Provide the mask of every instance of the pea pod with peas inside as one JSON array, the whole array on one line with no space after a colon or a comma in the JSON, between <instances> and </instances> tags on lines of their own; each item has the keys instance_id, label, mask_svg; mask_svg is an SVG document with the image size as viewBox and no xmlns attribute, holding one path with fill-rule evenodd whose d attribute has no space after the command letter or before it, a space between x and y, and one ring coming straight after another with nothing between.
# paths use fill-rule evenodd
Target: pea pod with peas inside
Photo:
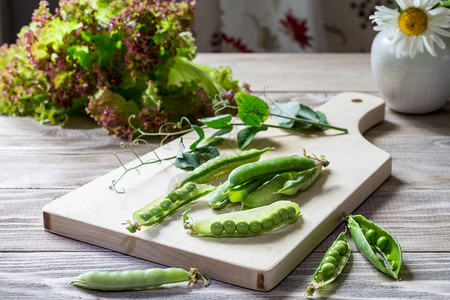
<instances>
[{"instance_id":1,"label":"pea pod with peas inside","mask_svg":"<svg viewBox=\"0 0 450 300\"><path fill-rule=\"evenodd\" d=\"M186 176L179 184L180 187L184 185L189 182L201 183L205 183L210 181L215 178L227 174L237 167L248 163L257 161L260 159L261 155L270 150L270 148L268 147L260 150L256 149L252 149L233 154L223 155L214 158L205 162L198 167L191 171L186 174Z\"/></svg>"},{"instance_id":2,"label":"pea pod with peas inside","mask_svg":"<svg viewBox=\"0 0 450 300\"><path fill-rule=\"evenodd\" d=\"M208 201L211 208L218 209L225 207L229 203L229 199L227 191L229 190L229 182L228 180L219 185L212 193L211 191L210 197Z\"/></svg>"},{"instance_id":3,"label":"pea pod with peas inside","mask_svg":"<svg viewBox=\"0 0 450 300\"><path fill-rule=\"evenodd\" d=\"M198 184L190 182L178 189L171 191L156 199L142 208L133 213L134 223L128 221L126 222L130 225L126 228L133 233L140 229L141 226L149 226L156 223L161 222L180 208L185 205L207 194L215 189L214 186L207 184Z\"/></svg>"},{"instance_id":4,"label":"pea pod with peas inside","mask_svg":"<svg viewBox=\"0 0 450 300\"><path fill-rule=\"evenodd\" d=\"M395 237L386 230L361 215L351 215L347 217L347 226L358 249L377 269L397 279L402 263L402 252L401 247Z\"/></svg>"},{"instance_id":5,"label":"pea pod with peas inside","mask_svg":"<svg viewBox=\"0 0 450 300\"><path fill-rule=\"evenodd\" d=\"M258 188L244 197L241 201L242 204L248 207L258 207L270 204L278 200L282 197L282 194L275 193L288 181L292 179L297 173L283 173L275 176L263 185Z\"/></svg>"},{"instance_id":6,"label":"pea pod with peas inside","mask_svg":"<svg viewBox=\"0 0 450 300\"><path fill-rule=\"evenodd\" d=\"M350 258L351 252L348 241L346 237L345 232L342 232L329 248L320 263L312 277L310 285L306 291L306 295L313 295L314 291L330 283L336 279L342 271Z\"/></svg>"},{"instance_id":7,"label":"pea pod with peas inside","mask_svg":"<svg viewBox=\"0 0 450 300\"><path fill-rule=\"evenodd\" d=\"M328 166L329 162L322 158L317 161L317 162L315 167L301 172L299 173L291 180L286 181L282 188L275 193L279 194L292 195L299 191L303 191L307 189L315 182L319 175L323 167Z\"/></svg>"},{"instance_id":8,"label":"pea pod with peas inside","mask_svg":"<svg viewBox=\"0 0 450 300\"><path fill-rule=\"evenodd\" d=\"M80 287L93 290L108 291L116 291L139 290L157 287L166 284L182 282L188 281L188 285L197 283L199 279L203 281L204 286L208 286L211 280L206 276L198 272L198 269L192 268L188 271L181 268L169 268L165 269L159 268L151 268L153 269L140 270L118 271L111 272L93 271L86 272L81 274L72 280L71 284Z\"/></svg>"},{"instance_id":9,"label":"pea pod with peas inside","mask_svg":"<svg viewBox=\"0 0 450 300\"><path fill-rule=\"evenodd\" d=\"M303 157L295 155L291 155L287 156L283 156L271 158L242 165L234 169L230 174L228 178L231 187L235 187L257 178L267 176L273 176L284 173L293 172L299 172L313 168L314 168L319 160L315 158L307 157Z\"/></svg>"},{"instance_id":10,"label":"pea pod with peas inside","mask_svg":"<svg viewBox=\"0 0 450 300\"><path fill-rule=\"evenodd\" d=\"M189 210L184 213L183 220L184 228L191 232L202 236L221 237L242 237L255 236L269 233L273 231L297 220L300 213L299 207L296 203L289 201L279 201L262 207L223 214L201 220L194 221L189 218L187 214Z\"/></svg>"}]
</instances>

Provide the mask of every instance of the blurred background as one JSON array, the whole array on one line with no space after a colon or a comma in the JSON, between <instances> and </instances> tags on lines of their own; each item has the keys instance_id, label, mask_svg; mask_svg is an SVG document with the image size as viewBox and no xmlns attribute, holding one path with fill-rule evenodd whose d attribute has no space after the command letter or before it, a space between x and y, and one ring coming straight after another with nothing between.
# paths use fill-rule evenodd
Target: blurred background
<instances>
[{"instance_id":1,"label":"blurred background","mask_svg":"<svg viewBox=\"0 0 450 300\"><path fill-rule=\"evenodd\" d=\"M199 52L368 52L375 33L368 18L374 11L376 5L394 6L393 0L242 0L196 0L196 19L193 30ZM30 23L33 11L39 4L39 0L0 0L0 44L7 43L14 43L17 35L21 27ZM58 5L58 0L48 0L50 8L54 11Z\"/></svg>"}]
</instances>

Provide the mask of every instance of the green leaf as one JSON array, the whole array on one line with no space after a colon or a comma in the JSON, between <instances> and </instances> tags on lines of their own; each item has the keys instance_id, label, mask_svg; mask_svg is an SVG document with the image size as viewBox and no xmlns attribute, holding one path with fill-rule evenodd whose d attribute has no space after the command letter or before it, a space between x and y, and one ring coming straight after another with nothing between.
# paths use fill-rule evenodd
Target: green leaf
<instances>
[{"instance_id":1,"label":"green leaf","mask_svg":"<svg viewBox=\"0 0 450 300\"><path fill-rule=\"evenodd\" d=\"M202 128L196 125L192 125L190 126L194 129L198 136L198 138L190 147L191 150L195 150L198 144L203 140L205 136L204 132Z\"/></svg>"},{"instance_id":2,"label":"green leaf","mask_svg":"<svg viewBox=\"0 0 450 300\"><path fill-rule=\"evenodd\" d=\"M248 146L254 138L257 133L261 131L267 130L268 126L251 126L243 129L238 132L237 138L237 142L239 149L242 149Z\"/></svg>"},{"instance_id":3,"label":"green leaf","mask_svg":"<svg viewBox=\"0 0 450 300\"><path fill-rule=\"evenodd\" d=\"M182 156L182 158L176 158L175 162L175 166L178 168L184 169L191 168L195 168L199 166L200 165L200 161L199 156L193 153L183 153Z\"/></svg>"},{"instance_id":4,"label":"green leaf","mask_svg":"<svg viewBox=\"0 0 450 300\"><path fill-rule=\"evenodd\" d=\"M208 118L198 119L198 121L202 122L202 123L211 128L218 129L220 129L228 126L232 119L232 115L230 114L226 114L224 115L219 115L212 117Z\"/></svg>"},{"instance_id":5,"label":"green leaf","mask_svg":"<svg viewBox=\"0 0 450 300\"><path fill-rule=\"evenodd\" d=\"M255 96L247 94L242 92L237 92L235 98L238 108L238 115L241 120L247 125L252 126L257 126L262 124L268 118L270 111L269 106L261 99Z\"/></svg>"},{"instance_id":6,"label":"green leaf","mask_svg":"<svg viewBox=\"0 0 450 300\"><path fill-rule=\"evenodd\" d=\"M217 147L211 145L207 145L202 147L197 148L196 153L197 151L198 155L203 155L207 157L210 159L216 157L220 155L220 153L217 148Z\"/></svg>"},{"instance_id":7,"label":"green leaf","mask_svg":"<svg viewBox=\"0 0 450 300\"><path fill-rule=\"evenodd\" d=\"M300 111L300 107L298 102L292 102L294 101L286 102L279 102L277 99L272 105L272 112L277 115L284 116L290 118L285 118L277 116L274 117L280 126L282 126L290 128L294 125L294 120L291 118L295 118L299 111Z\"/></svg>"},{"instance_id":8,"label":"green leaf","mask_svg":"<svg viewBox=\"0 0 450 300\"><path fill-rule=\"evenodd\" d=\"M327 119L325 114L319 111L316 111L317 114L319 118L319 122L324 124L328 124ZM327 130L327 127L321 126L313 126L313 127L323 131Z\"/></svg>"}]
</instances>

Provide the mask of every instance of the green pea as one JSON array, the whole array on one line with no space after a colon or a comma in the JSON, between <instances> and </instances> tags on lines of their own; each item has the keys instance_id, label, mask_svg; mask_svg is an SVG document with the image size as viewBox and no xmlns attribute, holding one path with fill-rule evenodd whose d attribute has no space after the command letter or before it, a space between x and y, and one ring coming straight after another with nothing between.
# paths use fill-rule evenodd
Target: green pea
<instances>
[{"instance_id":1,"label":"green pea","mask_svg":"<svg viewBox=\"0 0 450 300\"><path fill-rule=\"evenodd\" d=\"M282 208L277 211L277 212L280 216L283 221L289 218L289 215L286 209L284 208Z\"/></svg>"},{"instance_id":2,"label":"green pea","mask_svg":"<svg viewBox=\"0 0 450 300\"><path fill-rule=\"evenodd\" d=\"M324 281L325 277L323 273L323 272L320 271L315 275L314 280L319 283Z\"/></svg>"},{"instance_id":3,"label":"green pea","mask_svg":"<svg viewBox=\"0 0 450 300\"><path fill-rule=\"evenodd\" d=\"M340 256L339 252L333 249L329 250L327 253L327 255L330 256L334 257L337 260L339 260Z\"/></svg>"},{"instance_id":4,"label":"green pea","mask_svg":"<svg viewBox=\"0 0 450 300\"><path fill-rule=\"evenodd\" d=\"M236 225L234 221L230 220L228 220L223 222L223 226L226 233L230 234L234 233L236 229Z\"/></svg>"},{"instance_id":5,"label":"green pea","mask_svg":"<svg viewBox=\"0 0 450 300\"><path fill-rule=\"evenodd\" d=\"M192 182L188 183L185 187L189 192L195 191L196 187L197 186L193 183Z\"/></svg>"},{"instance_id":6,"label":"green pea","mask_svg":"<svg viewBox=\"0 0 450 300\"><path fill-rule=\"evenodd\" d=\"M215 222L211 224L210 228L211 232L215 235L220 235L222 234L224 229L222 223L218 222Z\"/></svg>"},{"instance_id":7,"label":"green pea","mask_svg":"<svg viewBox=\"0 0 450 300\"><path fill-rule=\"evenodd\" d=\"M149 208L149 210L150 214L156 218L158 218L162 216L163 214L163 210L158 206L153 206Z\"/></svg>"},{"instance_id":8,"label":"green pea","mask_svg":"<svg viewBox=\"0 0 450 300\"><path fill-rule=\"evenodd\" d=\"M297 212L294 207L290 206L292 207L288 207L287 210L287 211L289 218L289 219L293 219L297 217Z\"/></svg>"},{"instance_id":9,"label":"green pea","mask_svg":"<svg viewBox=\"0 0 450 300\"><path fill-rule=\"evenodd\" d=\"M342 241L338 241L333 248L334 250L338 251L341 256L345 254L346 253L348 248L346 243Z\"/></svg>"},{"instance_id":10,"label":"green pea","mask_svg":"<svg viewBox=\"0 0 450 300\"><path fill-rule=\"evenodd\" d=\"M324 262L328 263L332 263L335 266L337 266L338 262L335 257L331 256L327 256L324 258Z\"/></svg>"},{"instance_id":11,"label":"green pea","mask_svg":"<svg viewBox=\"0 0 450 300\"><path fill-rule=\"evenodd\" d=\"M249 227L251 232L254 233L258 233L262 231L262 227L261 222L257 221L253 221L249 223Z\"/></svg>"},{"instance_id":12,"label":"green pea","mask_svg":"<svg viewBox=\"0 0 450 300\"><path fill-rule=\"evenodd\" d=\"M189 195L189 191L183 188L179 190L178 193L178 199L181 200L187 199Z\"/></svg>"},{"instance_id":13,"label":"green pea","mask_svg":"<svg viewBox=\"0 0 450 300\"><path fill-rule=\"evenodd\" d=\"M386 236L381 236L377 241L376 243L380 250L385 251L388 249L389 245L389 241Z\"/></svg>"},{"instance_id":14,"label":"green pea","mask_svg":"<svg viewBox=\"0 0 450 300\"><path fill-rule=\"evenodd\" d=\"M389 262L389 264L392 270L396 269L398 265L398 263L397 262L392 260L392 261Z\"/></svg>"},{"instance_id":15,"label":"green pea","mask_svg":"<svg viewBox=\"0 0 450 300\"><path fill-rule=\"evenodd\" d=\"M170 199L166 199L160 202L160 207L165 211L167 211L170 207L172 205L172 201Z\"/></svg>"},{"instance_id":16,"label":"green pea","mask_svg":"<svg viewBox=\"0 0 450 300\"><path fill-rule=\"evenodd\" d=\"M268 230L272 229L274 225L273 221L269 218L264 218L266 219L263 219L261 223L264 230Z\"/></svg>"},{"instance_id":17,"label":"green pea","mask_svg":"<svg viewBox=\"0 0 450 300\"><path fill-rule=\"evenodd\" d=\"M241 234L245 234L248 233L249 229L249 226L247 222L241 221L243 222L238 222L236 226L236 228L237 232Z\"/></svg>"},{"instance_id":18,"label":"green pea","mask_svg":"<svg viewBox=\"0 0 450 300\"><path fill-rule=\"evenodd\" d=\"M144 212L140 212L139 215L139 216L142 220L147 221L152 218L152 215L150 213L146 212L142 211Z\"/></svg>"},{"instance_id":19,"label":"green pea","mask_svg":"<svg viewBox=\"0 0 450 300\"><path fill-rule=\"evenodd\" d=\"M377 232L373 229L369 229L365 234L366 239L371 243L373 244L376 243L377 239Z\"/></svg>"},{"instance_id":20,"label":"green pea","mask_svg":"<svg viewBox=\"0 0 450 300\"><path fill-rule=\"evenodd\" d=\"M322 271L325 277L325 278L329 277L333 275L335 270L335 265L330 263L324 263L321 268Z\"/></svg>"},{"instance_id":21,"label":"green pea","mask_svg":"<svg viewBox=\"0 0 450 300\"><path fill-rule=\"evenodd\" d=\"M173 202L174 202L178 199L178 195L177 192L173 191L172 191L167 194L167 198L168 198Z\"/></svg>"},{"instance_id":22,"label":"green pea","mask_svg":"<svg viewBox=\"0 0 450 300\"><path fill-rule=\"evenodd\" d=\"M277 225L281 222L281 216L279 214L275 213L274 213L270 215L270 219L271 219L275 227Z\"/></svg>"}]
</instances>

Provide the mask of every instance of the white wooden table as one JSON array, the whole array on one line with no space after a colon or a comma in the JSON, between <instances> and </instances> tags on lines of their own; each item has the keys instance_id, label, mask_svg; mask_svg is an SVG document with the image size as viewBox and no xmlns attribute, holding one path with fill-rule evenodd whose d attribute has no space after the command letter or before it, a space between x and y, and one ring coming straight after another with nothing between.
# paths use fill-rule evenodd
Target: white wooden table
<instances>
[{"instance_id":1,"label":"white wooden table","mask_svg":"<svg viewBox=\"0 0 450 300\"><path fill-rule=\"evenodd\" d=\"M106 293L86 291L69 285L69 281L78 274L90 269L119 270L154 267L158 265L46 232L43 228L42 206L119 166L112 153L119 150L119 139L107 135L106 131L87 119L72 119L64 129L56 126L41 126L34 119L0 116L0 299L145 298L192 298L196 297L220 299L233 298L297 298L302 297L313 273L328 247L343 229L342 224L329 236L286 278L270 292L257 292L213 280L210 287L204 288L200 285L189 289L183 286L147 291ZM354 251L349 264L338 279L314 295L343 299L395 298L438 299L450 298L450 124L450 104L434 114L415 116L397 114L387 109L385 121L368 131L364 136L372 143L391 154L393 160L392 176L354 212L362 214L395 234L403 248L404 264L400 273L401 281L392 280L376 270L359 252ZM370 73L369 54L200 54L196 61L212 65L230 65L237 78L250 84L256 94L264 92L272 99L296 100L315 108L340 92L353 91L378 94ZM123 160L132 160L132 156L123 151Z\"/></svg>"}]
</instances>

